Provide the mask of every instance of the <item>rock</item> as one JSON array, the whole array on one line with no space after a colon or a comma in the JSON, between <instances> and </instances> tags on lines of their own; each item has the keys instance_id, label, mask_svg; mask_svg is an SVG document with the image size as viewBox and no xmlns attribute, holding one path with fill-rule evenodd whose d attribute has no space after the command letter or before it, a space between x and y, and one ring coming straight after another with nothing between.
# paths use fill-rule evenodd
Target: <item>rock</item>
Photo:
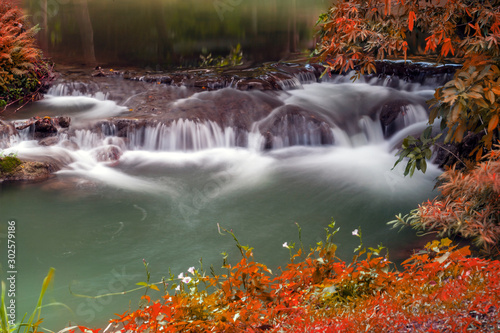
<instances>
[{"instance_id":1,"label":"rock","mask_svg":"<svg viewBox=\"0 0 500 333\"><path fill-rule=\"evenodd\" d=\"M37 143L42 146L51 146L55 145L59 142L59 138L55 136L50 136L52 137L47 137L42 139Z\"/></svg>"},{"instance_id":2,"label":"rock","mask_svg":"<svg viewBox=\"0 0 500 333\"><path fill-rule=\"evenodd\" d=\"M71 122L71 118L66 116L60 116L62 117L55 118L55 124L60 126L62 128L69 128Z\"/></svg>"},{"instance_id":3,"label":"rock","mask_svg":"<svg viewBox=\"0 0 500 333\"><path fill-rule=\"evenodd\" d=\"M380 113L380 122L382 126L385 139L391 136L403 127L404 127L403 121L397 121L398 117L401 119L401 114L407 109L409 101L401 100L395 100L387 103L382 106Z\"/></svg>"},{"instance_id":4,"label":"rock","mask_svg":"<svg viewBox=\"0 0 500 333\"><path fill-rule=\"evenodd\" d=\"M46 117L42 118L38 117L34 117L30 119L23 124L19 125L14 129L19 130L23 130L30 127L30 131L35 139L40 140L45 138L57 136L61 129L65 129L69 128L71 121L70 117L61 116L56 118ZM54 141L48 140L45 142L41 145L52 145ZM49 142L53 142L49 144Z\"/></svg>"},{"instance_id":5,"label":"rock","mask_svg":"<svg viewBox=\"0 0 500 333\"><path fill-rule=\"evenodd\" d=\"M239 80L236 84L237 89L245 91L250 90L276 90L278 89L274 89L272 84L264 79L260 78L253 78L251 79L243 79Z\"/></svg>"},{"instance_id":6,"label":"rock","mask_svg":"<svg viewBox=\"0 0 500 333\"><path fill-rule=\"evenodd\" d=\"M48 163L27 161L23 161L21 165L17 166L14 170L8 173L0 173L0 182L5 181L13 182L14 181L41 181L45 180L49 178L53 172L57 171L56 167Z\"/></svg>"},{"instance_id":7,"label":"rock","mask_svg":"<svg viewBox=\"0 0 500 333\"><path fill-rule=\"evenodd\" d=\"M472 152L477 146L483 135L482 133L477 133L469 132L463 139L461 143L445 144L437 144L436 156L433 162L443 169L455 165L457 169L461 169L467 166L463 163L475 159L475 154L471 155Z\"/></svg>"},{"instance_id":8,"label":"rock","mask_svg":"<svg viewBox=\"0 0 500 333\"><path fill-rule=\"evenodd\" d=\"M44 117L43 119L37 119L34 124L35 126L34 130L35 134L35 136L34 134L35 139L39 139L57 135L58 130L57 129L52 119L48 117Z\"/></svg>"},{"instance_id":9,"label":"rock","mask_svg":"<svg viewBox=\"0 0 500 333\"><path fill-rule=\"evenodd\" d=\"M96 159L97 160L101 162L114 162L119 160L123 153L121 149L118 146L110 145L111 146L99 147L93 150L93 155Z\"/></svg>"},{"instance_id":10,"label":"rock","mask_svg":"<svg viewBox=\"0 0 500 333\"><path fill-rule=\"evenodd\" d=\"M0 121L0 139L3 137L7 137L18 134L17 130L16 129L13 125L8 123L1 120Z\"/></svg>"},{"instance_id":11,"label":"rock","mask_svg":"<svg viewBox=\"0 0 500 333\"><path fill-rule=\"evenodd\" d=\"M330 127L327 122L318 115L303 109L297 106L289 105L284 105L276 110L266 121L262 122L259 128L265 139L264 149L279 148L283 146L304 145L330 145L334 143L333 135Z\"/></svg>"}]
</instances>

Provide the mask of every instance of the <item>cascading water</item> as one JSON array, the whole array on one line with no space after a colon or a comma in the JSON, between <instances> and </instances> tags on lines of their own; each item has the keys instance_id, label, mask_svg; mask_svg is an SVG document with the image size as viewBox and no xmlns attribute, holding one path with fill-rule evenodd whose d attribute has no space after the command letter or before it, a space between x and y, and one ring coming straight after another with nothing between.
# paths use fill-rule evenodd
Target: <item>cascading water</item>
<instances>
[{"instance_id":1,"label":"cascading water","mask_svg":"<svg viewBox=\"0 0 500 333\"><path fill-rule=\"evenodd\" d=\"M47 267L57 267L57 279L53 297L74 309L74 315L63 309L47 313L46 322L61 327L68 319L86 326L101 325L116 312L125 311L129 299L112 296L98 300L76 298L68 294L68 285L78 294L98 294L115 293L135 288L135 282L143 281L142 259L148 260L154 281L168 274L168 267L175 274L197 265L200 255L205 264L219 265L221 251L227 251L235 261L237 256L232 240L217 234L217 223L234 231L243 243L255 247L255 257L274 267L287 261L288 251L282 249L280 244L297 240L295 222L302 226L304 243L311 245L321 239L323 229L333 217L340 227L339 256L348 259L358 239L349 235L353 229L362 227L365 244L372 246L381 242L389 246L395 260L407 244L415 241L411 232L399 234L389 231L385 223L399 212L406 212L432 195L433 180L441 171L431 165L425 175L417 174L412 178L405 178L400 168L393 169L395 148L406 135L420 132L428 120L424 101L432 96L432 87L412 85L411 89L396 89L367 82L336 82L294 84L290 82L282 84L299 88L278 93L242 92L228 88L218 91L197 93L170 103L167 107L175 117L168 117L164 114L136 117L129 112L129 105L119 106L105 94L88 96L78 84L54 88L55 95L36 105L38 115L69 115L72 120L71 128L59 131L53 144L46 147L33 138L32 129L26 128L17 134L0 138L4 154L15 153L22 159L46 160L61 167L54 178L41 184L1 185L0 221L15 219L18 225L18 259L22 264L20 299L28 310Z\"/></svg>"}]
</instances>

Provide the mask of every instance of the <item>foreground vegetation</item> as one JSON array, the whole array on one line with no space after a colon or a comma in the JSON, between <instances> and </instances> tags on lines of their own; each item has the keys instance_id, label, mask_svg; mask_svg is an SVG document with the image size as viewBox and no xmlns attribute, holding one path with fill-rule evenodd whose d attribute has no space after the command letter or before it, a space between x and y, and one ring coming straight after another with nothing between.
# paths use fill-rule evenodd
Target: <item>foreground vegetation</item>
<instances>
[{"instance_id":1,"label":"foreground vegetation","mask_svg":"<svg viewBox=\"0 0 500 333\"><path fill-rule=\"evenodd\" d=\"M52 78L51 68L48 63L43 60L41 52L36 45L35 36L38 29L35 27L29 28L29 24L25 18L22 12L18 7L14 7L9 1L4 0L0 0L0 112L4 110L6 106L18 104L21 106L30 101L39 99L41 96L41 91Z\"/></svg>"},{"instance_id":2,"label":"foreground vegetation","mask_svg":"<svg viewBox=\"0 0 500 333\"><path fill-rule=\"evenodd\" d=\"M74 326L63 329L60 333L137 332L389 332L437 332L500 331L499 307L500 301L500 261L472 258L468 247L459 248L448 239L432 242L403 262L400 269L390 262L384 248L364 248L360 230L353 230L353 237L360 237L360 243L350 264L335 256L337 247L333 242L337 230L333 221L326 230L326 239L306 251L302 245L283 243L284 251L290 251L290 262L275 272L253 259L253 249L240 244L232 232L221 228L222 233L233 235L241 254L241 259L233 265L224 257L222 274L208 273L202 268L191 267L177 276L172 275L157 283L150 283L148 265L145 261L147 281L137 283L144 292L138 309L118 315L106 328L92 328ZM41 297L35 311L26 323L15 326L5 324L6 310L3 296L0 312L2 332L33 332L44 331L40 314L43 295L53 275L52 269L43 285ZM165 296L153 301L147 294L150 289L162 290Z\"/></svg>"},{"instance_id":3,"label":"foreground vegetation","mask_svg":"<svg viewBox=\"0 0 500 333\"><path fill-rule=\"evenodd\" d=\"M421 251L413 255L398 269L382 254L383 248L365 248L360 244L351 263L346 263L335 256L336 248L332 239L336 231L333 222L327 229L325 241L317 244L306 253L302 246L282 244L291 254L289 263L274 273L264 265L253 260L253 249L241 245L236 241L241 253L241 260L233 266L224 258L225 273L208 275L202 268L191 267L187 271L157 283L139 282L146 290L138 310L121 314L104 329L91 329L80 326L68 327L65 332L245 332L437 332L494 331L500 329L499 311L500 297L500 262L469 257L469 247L458 248L447 239L431 242ZM160 300L152 300L147 294L148 289L163 290L165 294ZM352 237L361 237L361 231L355 230Z\"/></svg>"}]
</instances>

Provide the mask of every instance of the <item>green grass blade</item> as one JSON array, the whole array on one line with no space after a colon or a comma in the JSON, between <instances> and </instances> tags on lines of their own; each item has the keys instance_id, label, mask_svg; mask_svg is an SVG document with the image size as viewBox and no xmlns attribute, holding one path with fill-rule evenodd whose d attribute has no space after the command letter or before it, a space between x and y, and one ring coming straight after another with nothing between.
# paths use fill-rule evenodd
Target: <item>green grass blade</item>
<instances>
[{"instance_id":1,"label":"green grass blade","mask_svg":"<svg viewBox=\"0 0 500 333\"><path fill-rule=\"evenodd\" d=\"M7 312L5 302L5 295L6 285L4 281L1 281L1 292L0 311L1 329L2 333L9 333L10 329L9 322L7 318Z\"/></svg>"},{"instance_id":2,"label":"green grass blade","mask_svg":"<svg viewBox=\"0 0 500 333\"><path fill-rule=\"evenodd\" d=\"M34 325L33 322L36 316L36 319L35 326L39 324L40 318L43 298L45 294L46 291L53 280L54 278L55 269L54 268L50 268L48 273L43 282L41 291L36 307L31 315L27 324L26 323L26 328L25 332L28 332L33 325Z\"/></svg>"}]
</instances>

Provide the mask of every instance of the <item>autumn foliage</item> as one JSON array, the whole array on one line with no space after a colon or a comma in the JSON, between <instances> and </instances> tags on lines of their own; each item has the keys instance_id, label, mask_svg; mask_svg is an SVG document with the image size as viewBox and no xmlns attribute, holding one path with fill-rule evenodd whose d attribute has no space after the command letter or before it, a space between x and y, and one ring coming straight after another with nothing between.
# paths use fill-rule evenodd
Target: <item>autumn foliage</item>
<instances>
[{"instance_id":1,"label":"autumn foliage","mask_svg":"<svg viewBox=\"0 0 500 333\"><path fill-rule=\"evenodd\" d=\"M319 243L306 254L302 248L296 250L285 244L291 254L290 263L274 272L254 260L252 249L237 244L243 258L233 266L224 259L223 267L225 274L207 276L203 269L190 268L188 273L166 279L157 284L147 284L147 288L164 290L165 294L160 300L152 300L145 294L142 298L142 305L138 310L117 315L102 332L384 332L464 332L468 330L490 331L499 327L498 310L500 299L500 262L471 258L468 247L459 249L447 239L430 243L403 263L400 271L381 252L384 248L364 248L361 243L350 265L335 256L336 247L331 240L335 233L333 223L327 231L326 241ZM64 331L100 332L101 330L75 326Z\"/></svg>"},{"instance_id":2,"label":"autumn foliage","mask_svg":"<svg viewBox=\"0 0 500 333\"><path fill-rule=\"evenodd\" d=\"M430 60L438 63L453 61L461 63L462 67L455 73L455 78L436 91L429 120L430 125L439 117L441 121L441 129L446 131L445 142L461 142L468 132L481 133L481 141L473 152L478 161L485 152L490 150L498 135L500 111L500 72L498 65L500 58L500 8L498 0L484 1L460 0L338 0L318 21L321 39L316 51L319 60L323 61L329 71L346 71L358 68L360 74L367 74L375 72L375 61L390 58L407 59L409 52L418 53L418 50L411 50L406 36L417 31L426 35L424 52Z\"/></svg>"},{"instance_id":3,"label":"autumn foliage","mask_svg":"<svg viewBox=\"0 0 500 333\"><path fill-rule=\"evenodd\" d=\"M500 151L498 146L484 157L483 162L475 166L472 170L464 171L452 168L441 174L439 182L440 196L421 205L406 216L393 221L397 225L407 225L423 232L435 232L442 236L447 235L457 235L464 238L472 239L483 255L500 257Z\"/></svg>"},{"instance_id":4,"label":"autumn foliage","mask_svg":"<svg viewBox=\"0 0 500 333\"><path fill-rule=\"evenodd\" d=\"M47 63L43 61L41 52L36 46L35 38L34 37L37 31L36 27L29 28L22 11L18 8L11 5L8 1L0 0L0 111L7 105L37 99L40 97L40 90L44 85L46 81L50 79L51 73L50 68Z\"/></svg>"}]
</instances>

